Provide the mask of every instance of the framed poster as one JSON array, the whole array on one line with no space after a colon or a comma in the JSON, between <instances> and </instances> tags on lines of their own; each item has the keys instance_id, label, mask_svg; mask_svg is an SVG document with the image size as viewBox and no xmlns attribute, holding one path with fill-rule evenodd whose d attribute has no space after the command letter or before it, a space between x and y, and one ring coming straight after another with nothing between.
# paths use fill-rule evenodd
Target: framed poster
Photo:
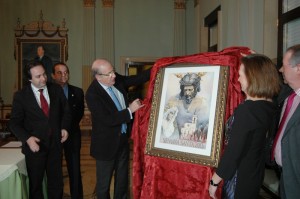
<instances>
[{"instance_id":1,"label":"framed poster","mask_svg":"<svg viewBox=\"0 0 300 199\"><path fill-rule=\"evenodd\" d=\"M156 79L153 97L146 147L146 154L194 163L203 165L216 167L219 161L222 142L225 111L227 90L228 85L229 69L225 66L217 66L186 64L177 64L160 69Z\"/></svg>"}]
</instances>

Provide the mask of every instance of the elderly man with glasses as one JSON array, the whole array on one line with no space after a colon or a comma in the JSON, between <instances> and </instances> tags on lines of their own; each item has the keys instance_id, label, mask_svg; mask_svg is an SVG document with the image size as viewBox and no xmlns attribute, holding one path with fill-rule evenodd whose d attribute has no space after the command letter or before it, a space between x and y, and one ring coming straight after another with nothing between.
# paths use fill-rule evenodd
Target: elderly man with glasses
<instances>
[{"instance_id":1,"label":"elderly man with glasses","mask_svg":"<svg viewBox=\"0 0 300 199\"><path fill-rule=\"evenodd\" d=\"M113 172L114 174L114 199L123 199L128 198L128 177L129 155L129 146L128 139L130 136L130 125L132 118L132 114L139 109L143 107L139 99L135 99L130 105L127 98L127 88L133 86L144 83L150 79L150 69L136 76L123 76L116 73L112 65L107 60L101 59L96 59L92 65L92 71L95 79L94 80L89 87L86 93L86 100L88 107L91 112L92 120L91 154L96 160L96 175L97 179L96 190L97 198L106 199L110 198L109 190Z\"/></svg>"}]
</instances>

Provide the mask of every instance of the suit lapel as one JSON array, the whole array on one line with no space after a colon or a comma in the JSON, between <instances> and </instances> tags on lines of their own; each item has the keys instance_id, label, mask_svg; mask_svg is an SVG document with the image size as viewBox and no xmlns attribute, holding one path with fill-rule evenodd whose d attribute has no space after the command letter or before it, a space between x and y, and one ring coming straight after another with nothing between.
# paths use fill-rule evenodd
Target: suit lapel
<instances>
[{"instance_id":1,"label":"suit lapel","mask_svg":"<svg viewBox=\"0 0 300 199\"><path fill-rule=\"evenodd\" d=\"M294 126L294 123L298 121L300 117L300 104L299 104L292 116L288 122L286 127L285 130L283 137L284 137L288 134L290 129Z\"/></svg>"},{"instance_id":2,"label":"suit lapel","mask_svg":"<svg viewBox=\"0 0 300 199\"><path fill-rule=\"evenodd\" d=\"M117 111L117 108L114 103L110 96L105 89L101 86L97 80L95 80L95 86L97 89L99 93L99 95L102 99L103 97L103 100L111 104L107 105L110 107L114 107Z\"/></svg>"},{"instance_id":3,"label":"suit lapel","mask_svg":"<svg viewBox=\"0 0 300 199\"><path fill-rule=\"evenodd\" d=\"M127 106L128 108L128 100L125 98L127 97L126 92L124 88L119 86L119 84L115 84L114 86L118 89L118 91L122 93L124 100L126 108Z\"/></svg>"}]
</instances>

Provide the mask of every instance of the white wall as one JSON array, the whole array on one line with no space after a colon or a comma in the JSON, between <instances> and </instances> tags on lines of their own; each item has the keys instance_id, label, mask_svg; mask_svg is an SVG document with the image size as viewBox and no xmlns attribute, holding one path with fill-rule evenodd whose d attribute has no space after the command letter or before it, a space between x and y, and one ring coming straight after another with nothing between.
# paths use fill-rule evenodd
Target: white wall
<instances>
[{"instance_id":1,"label":"white wall","mask_svg":"<svg viewBox=\"0 0 300 199\"><path fill-rule=\"evenodd\" d=\"M115 3L115 20L115 64L120 65L120 57L123 56L127 57L130 56L136 57L140 56L145 57L153 57L172 56L173 48L173 32L174 24L173 19L174 5L172 0L129 0L117 1Z\"/></svg>"},{"instance_id":2,"label":"white wall","mask_svg":"<svg viewBox=\"0 0 300 199\"><path fill-rule=\"evenodd\" d=\"M223 33L223 47L236 46L245 46L249 47L258 52L263 52L263 45L264 9L264 1L260 0L224 0L222 3L222 9L223 17L222 15Z\"/></svg>"},{"instance_id":3,"label":"white wall","mask_svg":"<svg viewBox=\"0 0 300 199\"><path fill-rule=\"evenodd\" d=\"M246 46L258 52L266 55L273 59L276 58L277 52L277 12L278 2L273 0L200 0L199 6L200 20L201 23L199 28L203 30L204 18L212 12L217 7L221 4L221 26L222 24L220 39L221 37L221 42L219 43L220 49L223 49L232 46ZM206 39L201 37L200 41L201 50L204 51L207 49ZM202 37L207 37L204 30L202 33Z\"/></svg>"}]
</instances>

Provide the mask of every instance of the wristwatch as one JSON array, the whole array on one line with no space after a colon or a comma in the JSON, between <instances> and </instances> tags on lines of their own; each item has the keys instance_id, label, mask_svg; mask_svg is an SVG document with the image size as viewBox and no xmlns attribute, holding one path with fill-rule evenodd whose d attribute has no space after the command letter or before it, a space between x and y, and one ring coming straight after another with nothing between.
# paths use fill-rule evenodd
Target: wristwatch
<instances>
[{"instance_id":1,"label":"wristwatch","mask_svg":"<svg viewBox=\"0 0 300 199\"><path fill-rule=\"evenodd\" d=\"M220 184L215 184L212 179L211 181L210 179L210 185L214 186L218 186Z\"/></svg>"}]
</instances>

